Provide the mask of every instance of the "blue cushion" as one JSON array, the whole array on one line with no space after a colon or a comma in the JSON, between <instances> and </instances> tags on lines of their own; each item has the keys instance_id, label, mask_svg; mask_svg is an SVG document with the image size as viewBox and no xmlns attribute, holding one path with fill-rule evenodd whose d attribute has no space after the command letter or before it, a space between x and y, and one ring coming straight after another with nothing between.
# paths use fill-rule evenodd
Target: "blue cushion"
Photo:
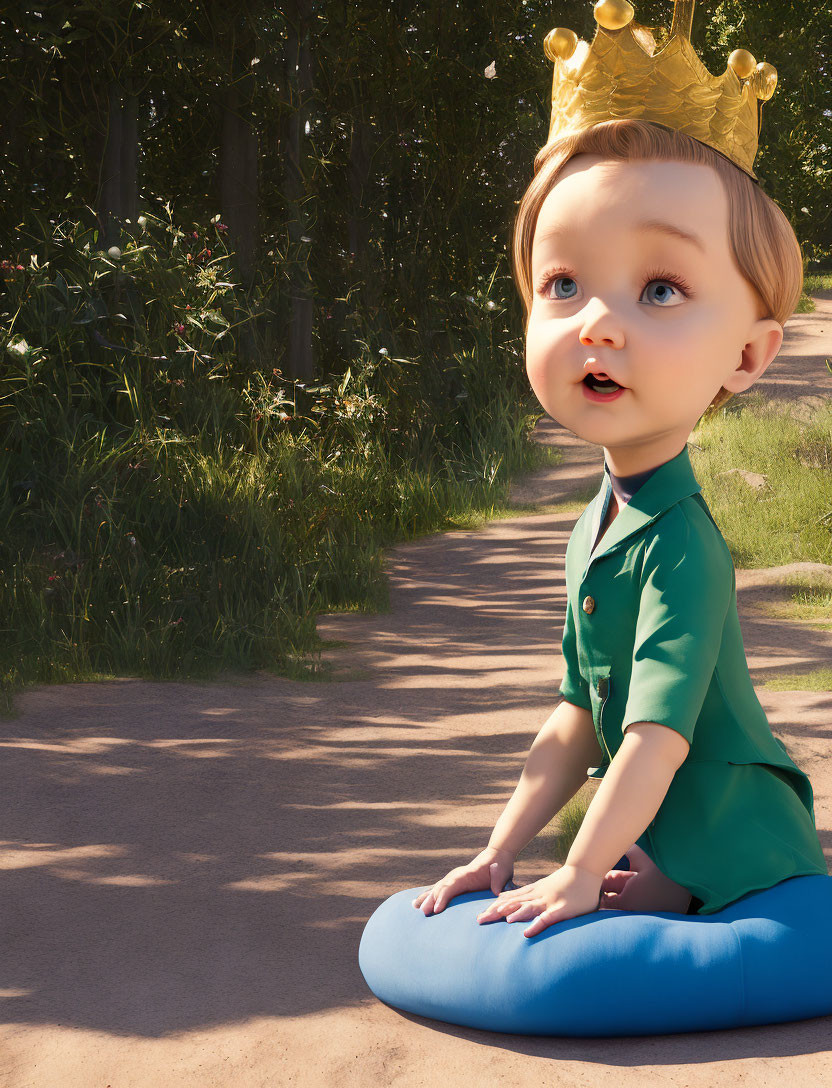
<instances>
[{"instance_id":1,"label":"blue cushion","mask_svg":"<svg viewBox=\"0 0 832 1088\"><path fill-rule=\"evenodd\" d=\"M495 898L490 890L458 895L439 914L426 915L411 902L432 885L398 891L380 904L366 923L359 946L359 966L370 989L379 999L396 1008L458 1025L518 1034L582 1036L622 1036L687 1032L791 1021L832 1013L832 876L813 875L790 878L765 891L750 893L713 915L601 910L557 923L529 939L522 934L530 921L477 923L476 915Z\"/></svg>"}]
</instances>

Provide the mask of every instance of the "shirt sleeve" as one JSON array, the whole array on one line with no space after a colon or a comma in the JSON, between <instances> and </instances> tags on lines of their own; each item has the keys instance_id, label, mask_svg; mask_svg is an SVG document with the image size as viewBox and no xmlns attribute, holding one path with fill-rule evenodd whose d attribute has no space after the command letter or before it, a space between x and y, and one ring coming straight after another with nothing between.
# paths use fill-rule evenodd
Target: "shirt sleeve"
<instances>
[{"instance_id":1,"label":"shirt sleeve","mask_svg":"<svg viewBox=\"0 0 832 1088\"><path fill-rule=\"evenodd\" d=\"M588 684L580 672L578 662L576 632L571 601L567 600L566 611L562 641L562 653L564 660L564 674L559 691L568 702L588 710L592 710Z\"/></svg>"},{"instance_id":2,"label":"shirt sleeve","mask_svg":"<svg viewBox=\"0 0 832 1088\"><path fill-rule=\"evenodd\" d=\"M650 722L673 728L690 743L718 659L727 611L733 594L734 570L729 550L715 526L700 529L678 505L657 522L653 535L647 540L640 582L640 599L627 700L622 721L622 733L631 723Z\"/></svg>"}]
</instances>

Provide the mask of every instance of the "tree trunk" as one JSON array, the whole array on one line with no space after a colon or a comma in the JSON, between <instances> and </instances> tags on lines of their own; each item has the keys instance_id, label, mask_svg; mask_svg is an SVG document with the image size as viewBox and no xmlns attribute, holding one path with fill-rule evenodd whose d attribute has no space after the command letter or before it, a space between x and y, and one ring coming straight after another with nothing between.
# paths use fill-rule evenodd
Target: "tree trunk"
<instances>
[{"instance_id":1,"label":"tree trunk","mask_svg":"<svg viewBox=\"0 0 832 1088\"><path fill-rule=\"evenodd\" d=\"M366 254L369 235L369 210L365 205L365 194L370 173L372 129L363 116L353 118L349 165L349 180L351 203L348 226L349 230L349 251L351 259L358 265L362 265Z\"/></svg>"},{"instance_id":2,"label":"tree trunk","mask_svg":"<svg viewBox=\"0 0 832 1088\"><path fill-rule=\"evenodd\" d=\"M121 93L117 84L114 80L108 87L108 105L107 124L101 171L100 187L97 205L97 213L100 227L99 244L105 250L120 240L120 230L117 219L121 214L121 159L122 137L122 116Z\"/></svg>"},{"instance_id":3,"label":"tree trunk","mask_svg":"<svg viewBox=\"0 0 832 1088\"><path fill-rule=\"evenodd\" d=\"M244 289L250 290L254 283L256 273L259 224L259 174L258 135L252 113L252 100L254 92L254 76L250 73L238 78L235 57L231 65L231 82L226 89L222 107L222 124L220 158L220 203L222 218L229 229L229 243L234 252L234 265ZM240 365L248 371L258 361L257 338L254 324L259 318L255 314L236 331L237 354Z\"/></svg>"},{"instance_id":4,"label":"tree trunk","mask_svg":"<svg viewBox=\"0 0 832 1088\"><path fill-rule=\"evenodd\" d=\"M229 228L230 243L235 253L236 268L246 288L251 287L255 278L259 219L258 188L258 134L252 117L251 96L253 89L253 75L248 75L239 81L235 81L227 87L223 104L220 162L220 194L222 218Z\"/></svg>"},{"instance_id":5,"label":"tree trunk","mask_svg":"<svg viewBox=\"0 0 832 1088\"><path fill-rule=\"evenodd\" d=\"M134 222L137 215L137 182L138 160L137 117L138 104L137 96L128 91L126 95L114 80L108 87L107 129L104 138L99 189L96 209L99 222L99 245L105 249L120 242L121 222L128 217Z\"/></svg>"},{"instance_id":6,"label":"tree trunk","mask_svg":"<svg viewBox=\"0 0 832 1088\"><path fill-rule=\"evenodd\" d=\"M316 375L312 348L313 290L308 268L309 236L310 201L304 199L306 188L304 168L306 153L305 138L312 87L311 61L309 39L313 0L291 0L285 7L287 26L287 42L285 62L285 82L297 107L288 122L283 189L287 206L287 222L291 256L289 295L291 308L286 366L288 377L305 382L312 381Z\"/></svg>"},{"instance_id":7,"label":"tree trunk","mask_svg":"<svg viewBox=\"0 0 832 1088\"><path fill-rule=\"evenodd\" d=\"M138 214L138 143L137 130L138 96L128 90L123 101L123 136L120 166L123 217L135 224Z\"/></svg>"}]
</instances>

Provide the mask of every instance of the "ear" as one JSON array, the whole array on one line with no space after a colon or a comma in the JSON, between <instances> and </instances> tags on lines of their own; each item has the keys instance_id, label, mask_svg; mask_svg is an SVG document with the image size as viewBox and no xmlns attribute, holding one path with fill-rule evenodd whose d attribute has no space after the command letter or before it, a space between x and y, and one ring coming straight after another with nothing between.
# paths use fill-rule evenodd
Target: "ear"
<instances>
[{"instance_id":1,"label":"ear","mask_svg":"<svg viewBox=\"0 0 832 1088\"><path fill-rule=\"evenodd\" d=\"M782 344L784 332L782 324L771 318L757 320L752 327L750 337L742 349L740 361L735 370L722 381L722 386L733 393L741 392L749 388L765 371L777 355Z\"/></svg>"}]
</instances>

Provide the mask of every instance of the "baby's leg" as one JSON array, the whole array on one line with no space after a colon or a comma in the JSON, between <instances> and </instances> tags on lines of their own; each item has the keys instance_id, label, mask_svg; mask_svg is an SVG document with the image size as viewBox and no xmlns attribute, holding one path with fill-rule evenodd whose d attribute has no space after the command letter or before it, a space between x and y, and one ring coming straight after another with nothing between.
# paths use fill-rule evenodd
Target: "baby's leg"
<instances>
[{"instance_id":1,"label":"baby's leg","mask_svg":"<svg viewBox=\"0 0 832 1088\"><path fill-rule=\"evenodd\" d=\"M686 913L692 897L690 890L668 878L641 848L634 844L625 853L635 874L628 879L623 891L619 894L603 893L598 909L612 909L642 911L662 911Z\"/></svg>"}]
</instances>

